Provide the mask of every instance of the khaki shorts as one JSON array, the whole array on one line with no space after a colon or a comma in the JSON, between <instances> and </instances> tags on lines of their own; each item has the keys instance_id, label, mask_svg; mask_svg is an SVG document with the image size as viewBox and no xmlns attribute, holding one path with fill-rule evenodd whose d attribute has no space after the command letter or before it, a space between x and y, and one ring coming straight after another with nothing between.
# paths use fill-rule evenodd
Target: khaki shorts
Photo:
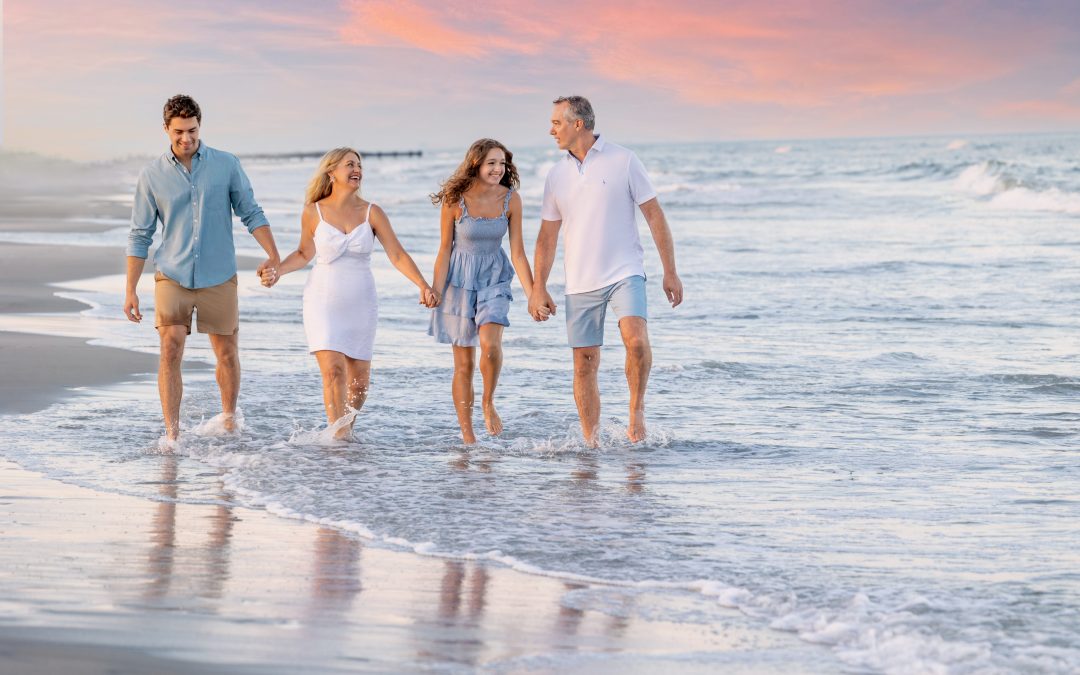
<instances>
[{"instance_id":1,"label":"khaki shorts","mask_svg":"<svg viewBox=\"0 0 1080 675\"><path fill-rule=\"evenodd\" d=\"M165 326L184 325L190 335L193 312L197 312L197 332L224 335L235 335L238 331L238 306L237 279L235 275L226 282L212 287L197 289L187 289L158 271L155 275L155 329Z\"/></svg>"}]
</instances>

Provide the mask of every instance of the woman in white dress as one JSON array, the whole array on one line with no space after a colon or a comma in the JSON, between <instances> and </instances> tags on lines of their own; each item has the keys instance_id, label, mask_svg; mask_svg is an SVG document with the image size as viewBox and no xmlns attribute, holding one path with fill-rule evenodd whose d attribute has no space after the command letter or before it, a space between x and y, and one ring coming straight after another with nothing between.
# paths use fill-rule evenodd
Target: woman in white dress
<instances>
[{"instance_id":1,"label":"woman in white dress","mask_svg":"<svg viewBox=\"0 0 1080 675\"><path fill-rule=\"evenodd\" d=\"M370 262L374 239L378 238L392 264L420 289L420 304L430 307L437 305L437 298L412 259L399 242L383 209L361 197L362 162L358 152L350 148L338 148L325 153L307 189L299 247L276 266L264 269L261 278L264 286L273 286L284 274L304 268L314 256L316 262L308 278L303 295L303 320L309 351L317 358L323 381L323 396L329 425L336 425L335 438L350 438L355 413L361 409L367 394L377 315L377 298Z\"/></svg>"}]
</instances>

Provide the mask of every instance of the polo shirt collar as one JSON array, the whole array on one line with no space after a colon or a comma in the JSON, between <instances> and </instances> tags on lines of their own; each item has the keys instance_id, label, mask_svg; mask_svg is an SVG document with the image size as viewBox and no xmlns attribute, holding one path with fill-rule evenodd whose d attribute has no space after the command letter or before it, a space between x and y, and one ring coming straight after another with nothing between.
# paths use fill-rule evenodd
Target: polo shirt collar
<instances>
[{"instance_id":1,"label":"polo shirt collar","mask_svg":"<svg viewBox=\"0 0 1080 675\"><path fill-rule=\"evenodd\" d=\"M591 152L595 150L597 152L602 152L606 146L606 142L603 136L597 133L594 137L594 143L586 154L586 156ZM575 156L567 149L565 157L567 159L571 159L580 164Z\"/></svg>"}]
</instances>

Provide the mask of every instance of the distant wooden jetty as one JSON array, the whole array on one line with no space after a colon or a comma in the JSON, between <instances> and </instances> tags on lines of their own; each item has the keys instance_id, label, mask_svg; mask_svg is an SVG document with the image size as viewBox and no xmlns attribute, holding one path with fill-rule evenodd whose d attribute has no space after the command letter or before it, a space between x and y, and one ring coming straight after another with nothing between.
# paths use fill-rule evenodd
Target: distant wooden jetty
<instances>
[{"instance_id":1,"label":"distant wooden jetty","mask_svg":"<svg viewBox=\"0 0 1080 675\"><path fill-rule=\"evenodd\" d=\"M318 159L322 157L326 152L304 152L270 153L240 154L244 159L272 160L299 160ZM411 157L422 157L422 150L405 150L403 151L375 151L367 152L361 151L361 156L365 158L388 158Z\"/></svg>"}]
</instances>

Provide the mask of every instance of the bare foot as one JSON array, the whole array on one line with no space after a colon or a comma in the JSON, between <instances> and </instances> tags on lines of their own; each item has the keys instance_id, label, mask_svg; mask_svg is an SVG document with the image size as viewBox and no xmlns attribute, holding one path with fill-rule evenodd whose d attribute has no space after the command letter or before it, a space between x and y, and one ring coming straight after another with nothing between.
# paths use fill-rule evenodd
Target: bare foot
<instances>
[{"instance_id":1,"label":"bare foot","mask_svg":"<svg viewBox=\"0 0 1080 675\"><path fill-rule=\"evenodd\" d=\"M234 413L222 413L222 424L225 431L230 434L236 432L236 422Z\"/></svg>"},{"instance_id":2,"label":"bare foot","mask_svg":"<svg viewBox=\"0 0 1080 675\"><path fill-rule=\"evenodd\" d=\"M627 429L627 436L632 443L638 443L645 439L646 435L645 414L643 409L631 410L629 423Z\"/></svg>"},{"instance_id":3,"label":"bare foot","mask_svg":"<svg viewBox=\"0 0 1080 675\"><path fill-rule=\"evenodd\" d=\"M499 416L493 403L487 403L483 405L483 411L485 426L489 435L497 436L503 432L503 424L500 416Z\"/></svg>"},{"instance_id":4,"label":"bare foot","mask_svg":"<svg viewBox=\"0 0 1080 675\"><path fill-rule=\"evenodd\" d=\"M334 436L334 440L343 440L347 441L352 439L352 425L345 425L335 431Z\"/></svg>"},{"instance_id":5,"label":"bare foot","mask_svg":"<svg viewBox=\"0 0 1080 675\"><path fill-rule=\"evenodd\" d=\"M464 445L471 445L475 444L476 440L475 435L471 427L467 429L464 427L462 427L462 437Z\"/></svg>"},{"instance_id":6,"label":"bare foot","mask_svg":"<svg viewBox=\"0 0 1080 675\"><path fill-rule=\"evenodd\" d=\"M333 438L336 440L342 440L349 441L353 439L353 429L357 413L353 411L348 412L328 427L333 431Z\"/></svg>"}]
</instances>

